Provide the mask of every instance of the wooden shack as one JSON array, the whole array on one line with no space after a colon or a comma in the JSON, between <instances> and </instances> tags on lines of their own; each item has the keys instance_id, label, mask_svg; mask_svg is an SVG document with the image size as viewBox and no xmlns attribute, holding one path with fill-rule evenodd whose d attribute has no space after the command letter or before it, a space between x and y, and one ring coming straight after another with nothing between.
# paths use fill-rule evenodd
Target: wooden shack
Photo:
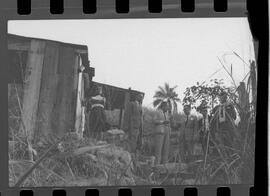
<instances>
[{"instance_id":1,"label":"wooden shack","mask_svg":"<svg viewBox=\"0 0 270 196\"><path fill-rule=\"evenodd\" d=\"M9 87L13 84L20 84L22 90L20 108L21 106L22 129L26 132L30 139L37 141L43 136L47 136L52 134L60 136L69 131L73 131L82 132L85 124L85 107L81 104L85 97L85 86L89 86L89 81L85 81L84 73L80 71L84 64L88 62L88 46L60 42L56 41L26 37L8 34L9 68ZM107 104L106 108L107 110L118 108L122 112L131 90L116 87L99 83L95 83L103 86L106 91ZM134 90L133 93L139 93L143 95L143 93ZM11 92L9 88L9 97Z\"/></svg>"},{"instance_id":2,"label":"wooden shack","mask_svg":"<svg viewBox=\"0 0 270 196\"><path fill-rule=\"evenodd\" d=\"M105 110L110 110L108 111L115 110L119 110L118 125L119 128L122 128L123 119L124 115L124 111L126 107L130 100L130 97L139 95L142 97L144 97L144 93L130 88L126 89L110 85L96 82L93 82L94 85L101 86L103 90L104 94L105 98L106 96L106 101Z\"/></svg>"},{"instance_id":3,"label":"wooden shack","mask_svg":"<svg viewBox=\"0 0 270 196\"><path fill-rule=\"evenodd\" d=\"M31 139L37 138L42 134L46 135L51 134L61 135L67 131L73 129L75 121L76 102L78 86L78 71L80 63L80 54L87 54L87 46L77 45L42 39L31 38L14 35L9 35L8 40L8 45L10 64L10 72L9 83L22 83L23 87L22 106L22 119L23 127L30 137Z\"/></svg>"}]
</instances>

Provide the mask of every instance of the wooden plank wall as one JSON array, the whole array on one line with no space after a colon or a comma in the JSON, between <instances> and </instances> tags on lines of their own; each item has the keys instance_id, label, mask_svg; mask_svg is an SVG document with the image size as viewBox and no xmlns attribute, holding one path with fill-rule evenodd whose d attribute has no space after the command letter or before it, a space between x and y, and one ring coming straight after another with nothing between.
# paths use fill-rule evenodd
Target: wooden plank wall
<instances>
[{"instance_id":1,"label":"wooden plank wall","mask_svg":"<svg viewBox=\"0 0 270 196\"><path fill-rule=\"evenodd\" d=\"M35 136L36 140L42 139L41 135L47 136L52 133L53 133L52 123L50 122L54 121L52 113L53 113L54 103L56 99L58 79L57 73L57 69L59 60L59 44L54 42L47 42L46 45L44 59L43 69L41 81L41 89L40 94L38 114L37 129Z\"/></svg>"},{"instance_id":2,"label":"wooden plank wall","mask_svg":"<svg viewBox=\"0 0 270 196\"><path fill-rule=\"evenodd\" d=\"M76 126L82 128L80 123L84 121L83 108L80 104L78 106L81 111L77 111L78 81L79 79L78 68L80 60L78 50L71 46L52 41L40 40L33 39L23 42L20 40L9 40L8 45L9 50L27 51L27 61L25 71L25 79L22 102L22 124L20 128L23 130L25 135L28 135L28 138L31 142L34 138L37 143L42 135L47 136L50 134L55 134L60 136L69 131L74 131L75 127L75 120L77 124ZM76 115L79 115L79 122L76 121ZM79 93L84 96L83 90ZM83 83L81 88L84 88Z\"/></svg>"},{"instance_id":3,"label":"wooden plank wall","mask_svg":"<svg viewBox=\"0 0 270 196\"><path fill-rule=\"evenodd\" d=\"M74 128L74 124L72 124L74 121L74 116L72 110L72 99L74 80L74 71L75 55L75 51L73 48L69 48L64 46L59 46L59 59L57 73L58 79L56 95L56 100L55 100L52 114L53 118L52 125L53 131L59 136L60 136Z\"/></svg>"},{"instance_id":4,"label":"wooden plank wall","mask_svg":"<svg viewBox=\"0 0 270 196\"><path fill-rule=\"evenodd\" d=\"M43 63L44 56L45 42L43 41L32 40L30 44L30 48L28 54L28 58L26 68L25 78L24 91L23 101L22 116L22 121L23 123L22 128L25 130L28 137L31 141L33 139L35 130L35 126L38 108L39 94L40 90L41 78Z\"/></svg>"},{"instance_id":5,"label":"wooden plank wall","mask_svg":"<svg viewBox=\"0 0 270 196\"><path fill-rule=\"evenodd\" d=\"M36 141L40 140L42 135L46 136L50 135L63 136L66 132L74 130L75 123L76 101L78 73L77 71L78 65L78 54L75 53L75 49L62 45L58 43L47 41L46 45L44 62L44 66L42 74L40 95L39 104L37 127L36 137Z\"/></svg>"}]
</instances>

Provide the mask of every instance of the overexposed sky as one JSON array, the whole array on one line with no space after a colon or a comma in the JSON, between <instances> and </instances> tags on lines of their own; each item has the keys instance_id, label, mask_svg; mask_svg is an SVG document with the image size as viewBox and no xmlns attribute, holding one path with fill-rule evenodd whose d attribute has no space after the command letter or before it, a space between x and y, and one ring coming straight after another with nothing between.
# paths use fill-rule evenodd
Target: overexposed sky
<instances>
[{"instance_id":1,"label":"overexposed sky","mask_svg":"<svg viewBox=\"0 0 270 196\"><path fill-rule=\"evenodd\" d=\"M71 43L87 45L91 64L96 70L95 81L109 84L125 88L130 88L145 92L144 106L150 106L153 100L153 96L158 86L168 82L171 86L178 85L176 90L180 98L183 98L183 93L186 87L210 78L213 73L222 68L217 57L222 58L223 54L231 53L233 51L237 52L246 62L254 58L253 46L251 42L252 38L250 33L247 18L186 18L184 19L113 19L77 20L11 21L8 24L8 32L14 34L32 37L48 39ZM227 55L225 60L228 65L232 64L234 76L239 83L249 71L249 67L236 57L231 55ZM231 82L225 70L221 70L211 78L224 78L227 82L229 86Z\"/></svg>"}]
</instances>

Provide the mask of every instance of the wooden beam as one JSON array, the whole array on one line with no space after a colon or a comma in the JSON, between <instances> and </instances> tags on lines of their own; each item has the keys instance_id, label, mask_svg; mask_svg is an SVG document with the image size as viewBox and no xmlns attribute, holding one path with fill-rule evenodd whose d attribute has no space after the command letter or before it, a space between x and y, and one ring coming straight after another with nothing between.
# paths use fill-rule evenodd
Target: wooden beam
<instances>
[{"instance_id":1,"label":"wooden beam","mask_svg":"<svg viewBox=\"0 0 270 196\"><path fill-rule=\"evenodd\" d=\"M35 130L36 119L37 115L39 97L40 89L41 79L43 64L44 54L45 42L41 41L32 40L31 43L27 61L25 78L24 91L23 102L22 117L23 127L30 140L34 139L33 138L33 134Z\"/></svg>"},{"instance_id":2,"label":"wooden beam","mask_svg":"<svg viewBox=\"0 0 270 196\"><path fill-rule=\"evenodd\" d=\"M79 136L81 137L83 136L84 126L83 117L84 119L84 108L81 101L83 99L84 93L84 86L82 74L81 72L78 77L78 84L77 97L76 110L75 125L75 129Z\"/></svg>"},{"instance_id":3,"label":"wooden beam","mask_svg":"<svg viewBox=\"0 0 270 196\"><path fill-rule=\"evenodd\" d=\"M73 69L73 84L72 101L72 107L73 123L72 121L74 131L76 131L76 116L78 104L78 99L77 101L78 95L78 87L79 73L78 71L80 63L79 55L75 53L75 59Z\"/></svg>"},{"instance_id":4,"label":"wooden beam","mask_svg":"<svg viewBox=\"0 0 270 196\"><path fill-rule=\"evenodd\" d=\"M81 54L87 54L88 52L88 50L79 49L75 49L75 52Z\"/></svg>"}]
</instances>

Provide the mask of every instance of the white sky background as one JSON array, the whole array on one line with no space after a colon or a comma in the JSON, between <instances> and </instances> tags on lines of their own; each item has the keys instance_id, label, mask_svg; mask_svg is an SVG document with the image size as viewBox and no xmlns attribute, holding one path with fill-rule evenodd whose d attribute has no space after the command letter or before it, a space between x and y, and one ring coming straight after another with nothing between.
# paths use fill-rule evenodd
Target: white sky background
<instances>
[{"instance_id":1,"label":"white sky background","mask_svg":"<svg viewBox=\"0 0 270 196\"><path fill-rule=\"evenodd\" d=\"M10 21L8 24L8 32L14 34L32 37L48 39L71 43L87 45L91 64L96 70L96 75L94 81L105 83L125 88L131 87L132 89L141 91L145 93L144 105L150 107L153 100L153 96L159 85L164 85L164 82L168 82L171 86L178 85L176 90L180 98L183 98L183 93L186 87L193 85L198 81L201 82L207 79L222 66L219 62L217 56L221 57L225 53L235 51L247 62L254 57L253 46L251 42L252 39L246 18L206 18L202 19L196 18L186 19L148 19L86 20L73 20L21 21ZM233 64L233 70L234 76L238 83L248 73L249 69L244 63L234 56L227 56L226 60L228 64ZM230 84L230 79L224 70L222 70L211 78L224 78Z\"/></svg>"}]
</instances>

